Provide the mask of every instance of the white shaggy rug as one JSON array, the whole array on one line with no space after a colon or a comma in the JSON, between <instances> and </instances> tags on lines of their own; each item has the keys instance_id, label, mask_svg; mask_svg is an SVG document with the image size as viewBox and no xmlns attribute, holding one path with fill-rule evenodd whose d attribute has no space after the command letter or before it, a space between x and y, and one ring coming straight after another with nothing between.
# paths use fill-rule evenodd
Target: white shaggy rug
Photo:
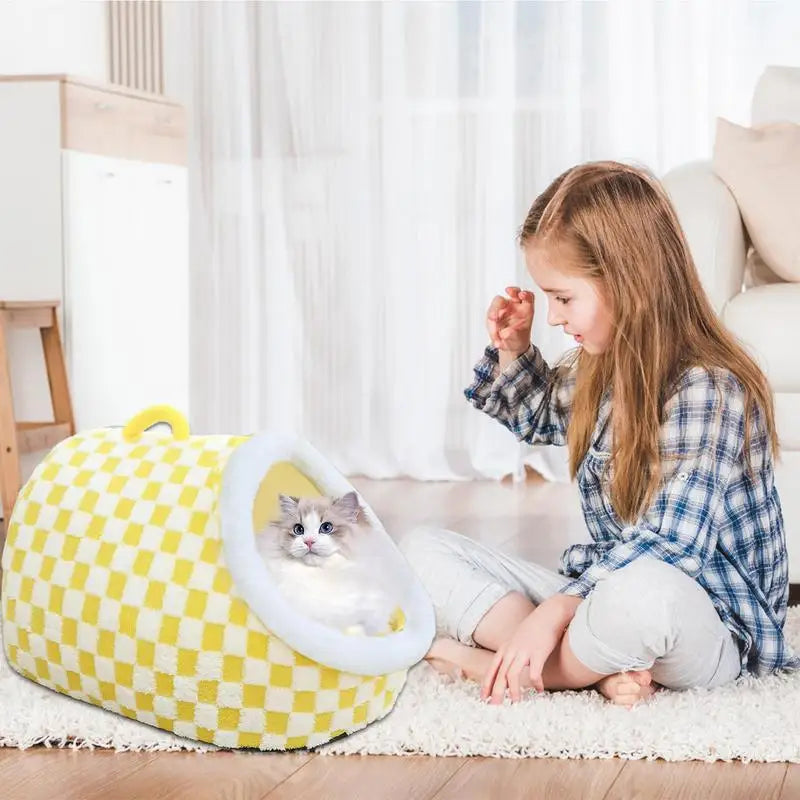
<instances>
[{"instance_id":1,"label":"white shaggy rug","mask_svg":"<svg viewBox=\"0 0 800 800\"><path fill-rule=\"evenodd\" d=\"M352 735L318 748L322 754L420 754L450 756L480 755L512 758L535 757L586 758L660 758L671 761L691 760L800 761L800 672L757 679L745 678L720 689L657 693L648 703L629 710L608 704L596 691L533 694L516 705L490 706L480 701L476 683L449 683L423 662L412 669L394 710L385 718ZM24 748L39 743L55 746L111 748L117 750L211 750L215 749L127 719L47 690L15 674L0 656L0 746ZM786 631L795 650L800 651L800 607L790 608Z\"/></svg>"}]
</instances>

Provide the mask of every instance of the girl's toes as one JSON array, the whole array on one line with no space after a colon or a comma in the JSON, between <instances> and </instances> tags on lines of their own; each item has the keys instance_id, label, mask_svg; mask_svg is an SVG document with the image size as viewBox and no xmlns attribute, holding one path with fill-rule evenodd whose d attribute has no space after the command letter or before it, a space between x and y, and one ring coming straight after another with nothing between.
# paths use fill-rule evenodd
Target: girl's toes
<instances>
[{"instance_id":1,"label":"girl's toes","mask_svg":"<svg viewBox=\"0 0 800 800\"><path fill-rule=\"evenodd\" d=\"M640 686L647 686L651 684L652 680L652 676L649 670L642 670L638 671L633 671L629 673L632 679Z\"/></svg>"},{"instance_id":2,"label":"girl's toes","mask_svg":"<svg viewBox=\"0 0 800 800\"><path fill-rule=\"evenodd\" d=\"M641 688L639 684L631 680L626 679L622 679L614 686L613 693L616 696L624 696L631 695L638 696Z\"/></svg>"},{"instance_id":3,"label":"girl's toes","mask_svg":"<svg viewBox=\"0 0 800 800\"><path fill-rule=\"evenodd\" d=\"M641 697L637 694L618 694L612 702L617 705L630 708L640 701Z\"/></svg>"},{"instance_id":4,"label":"girl's toes","mask_svg":"<svg viewBox=\"0 0 800 800\"><path fill-rule=\"evenodd\" d=\"M621 705L631 708L639 703L647 701L655 693L656 689L649 685L645 686L637 686L635 690L624 692L619 694L616 702Z\"/></svg>"},{"instance_id":5,"label":"girl's toes","mask_svg":"<svg viewBox=\"0 0 800 800\"><path fill-rule=\"evenodd\" d=\"M657 687L652 685L648 685L640 688L640 695L642 699L646 699L650 697L661 687Z\"/></svg>"},{"instance_id":6,"label":"girl's toes","mask_svg":"<svg viewBox=\"0 0 800 800\"><path fill-rule=\"evenodd\" d=\"M619 690L620 682L624 680L624 676L620 674L613 674L605 677L599 681L596 685L598 691L609 700L614 700Z\"/></svg>"}]
</instances>

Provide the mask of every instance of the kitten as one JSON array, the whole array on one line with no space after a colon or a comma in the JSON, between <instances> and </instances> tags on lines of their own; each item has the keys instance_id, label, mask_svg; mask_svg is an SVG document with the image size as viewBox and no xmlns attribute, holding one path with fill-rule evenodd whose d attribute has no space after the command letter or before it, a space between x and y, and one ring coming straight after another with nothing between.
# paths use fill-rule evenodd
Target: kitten
<instances>
[{"instance_id":1,"label":"kitten","mask_svg":"<svg viewBox=\"0 0 800 800\"><path fill-rule=\"evenodd\" d=\"M257 548L279 589L298 611L318 621L349 633L373 635L387 630L389 618L394 608L374 550L356 493L350 492L341 497L299 498L279 494L280 518L271 522L256 537Z\"/></svg>"}]
</instances>

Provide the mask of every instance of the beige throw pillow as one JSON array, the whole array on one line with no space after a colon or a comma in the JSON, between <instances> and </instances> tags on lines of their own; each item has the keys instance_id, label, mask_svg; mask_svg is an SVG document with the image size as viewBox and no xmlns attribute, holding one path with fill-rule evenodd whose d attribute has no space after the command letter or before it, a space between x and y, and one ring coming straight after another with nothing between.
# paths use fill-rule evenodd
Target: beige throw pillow
<instances>
[{"instance_id":1,"label":"beige throw pillow","mask_svg":"<svg viewBox=\"0 0 800 800\"><path fill-rule=\"evenodd\" d=\"M713 169L734 195L745 225L756 250L771 270L786 281L800 282L800 125L787 122L778 122L752 128L743 127L718 117L713 160Z\"/></svg>"}]
</instances>

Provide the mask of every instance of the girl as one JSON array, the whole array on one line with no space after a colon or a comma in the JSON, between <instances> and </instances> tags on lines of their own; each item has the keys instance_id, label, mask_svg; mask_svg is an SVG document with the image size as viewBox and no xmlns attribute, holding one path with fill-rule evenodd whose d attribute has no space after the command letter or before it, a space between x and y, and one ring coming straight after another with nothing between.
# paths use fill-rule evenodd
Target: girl
<instances>
[{"instance_id":1,"label":"girl","mask_svg":"<svg viewBox=\"0 0 800 800\"><path fill-rule=\"evenodd\" d=\"M596 162L574 167L558 177L534 203L519 235L530 276L549 298L548 323L562 326L579 344L551 369L530 340L534 295L513 286L492 301L486 317L491 344L476 366L474 383L464 392L469 401L529 444L568 445L571 477L578 480L584 517L594 543L573 545L563 553L559 575L446 530L415 529L400 545L433 599L440 636L426 656L439 671L454 670L481 683L481 697L495 703L519 699L521 690L597 688L609 699L627 707L652 694L657 685L675 689L719 686L747 672L759 675L800 665L783 636L788 590L787 558L780 502L773 478L773 458L778 452L770 387L756 363L719 321L704 293L676 215L661 185L647 173L616 162Z\"/></svg>"}]
</instances>

